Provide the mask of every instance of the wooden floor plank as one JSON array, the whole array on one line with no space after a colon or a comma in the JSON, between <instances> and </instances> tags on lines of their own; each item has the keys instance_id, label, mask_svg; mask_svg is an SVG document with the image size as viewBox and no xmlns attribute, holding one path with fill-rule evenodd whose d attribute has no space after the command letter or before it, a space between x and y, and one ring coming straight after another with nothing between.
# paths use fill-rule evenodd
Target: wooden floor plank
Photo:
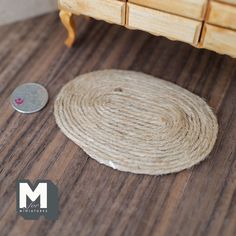
<instances>
[{"instance_id":1,"label":"wooden floor plank","mask_svg":"<svg viewBox=\"0 0 236 236\"><path fill-rule=\"evenodd\" d=\"M231 236L236 235L236 173L236 60L205 50L200 50L183 43L170 41L162 37L155 37L144 32L128 30L119 26L81 17L77 18L78 40L74 48L68 50L63 44L66 33L56 14L50 14L33 19L0 27L0 231L2 235L118 235L199 236L208 235L212 236L223 235ZM171 81L205 98L217 115L220 127L219 134L215 148L208 159L195 167L176 174L157 176L136 175L117 171L99 164L87 156L83 151L64 136L56 125L53 115L53 103L62 86L78 75L91 71L110 68L125 69L140 71ZM60 211L59 220L49 221L42 218L35 221L28 221L16 215L15 204L15 189L16 179L27 178L33 181L39 178L50 179L58 186L60 195ZM49 91L50 99L47 107L38 113L29 115L19 114L12 109L9 103L9 97L15 86L27 82L37 82L43 84Z\"/></svg>"}]
</instances>

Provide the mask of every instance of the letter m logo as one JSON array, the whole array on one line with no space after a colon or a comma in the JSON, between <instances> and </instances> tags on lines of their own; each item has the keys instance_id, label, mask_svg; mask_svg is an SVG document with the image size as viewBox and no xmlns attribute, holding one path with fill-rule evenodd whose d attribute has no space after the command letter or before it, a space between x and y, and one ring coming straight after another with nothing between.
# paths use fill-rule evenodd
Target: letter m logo
<instances>
[{"instance_id":1,"label":"letter m logo","mask_svg":"<svg viewBox=\"0 0 236 236\"><path fill-rule=\"evenodd\" d=\"M28 180L18 180L16 188L16 209L18 214L22 216L26 219L39 219L40 215L44 215L48 219L56 219L58 216L58 190L56 186L49 180L37 180L34 185Z\"/></svg>"},{"instance_id":2,"label":"letter m logo","mask_svg":"<svg viewBox=\"0 0 236 236\"><path fill-rule=\"evenodd\" d=\"M27 197L33 202L35 202L40 196L40 208L47 208L47 183L39 183L33 191L32 189L28 183L19 183L19 208L27 208Z\"/></svg>"}]
</instances>

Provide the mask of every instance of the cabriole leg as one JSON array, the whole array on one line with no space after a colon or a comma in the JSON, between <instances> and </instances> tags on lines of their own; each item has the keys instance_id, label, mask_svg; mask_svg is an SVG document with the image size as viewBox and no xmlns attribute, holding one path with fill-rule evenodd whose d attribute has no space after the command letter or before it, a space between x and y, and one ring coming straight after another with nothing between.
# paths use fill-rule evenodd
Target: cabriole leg
<instances>
[{"instance_id":1,"label":"cabriole leg","mask_svg":"<svg viewBox=\"0 0 236 236\"><path fill-rule=\"evenodd\" d=\"M68 36L65 42L66 46L70 48L72 47L75 41L76 37L75 23L74 22L72 13L64 10L60 10L60 11L59 15L61 20L63 24L67 30L68 34Z\"/></svg>"}]
</instances>

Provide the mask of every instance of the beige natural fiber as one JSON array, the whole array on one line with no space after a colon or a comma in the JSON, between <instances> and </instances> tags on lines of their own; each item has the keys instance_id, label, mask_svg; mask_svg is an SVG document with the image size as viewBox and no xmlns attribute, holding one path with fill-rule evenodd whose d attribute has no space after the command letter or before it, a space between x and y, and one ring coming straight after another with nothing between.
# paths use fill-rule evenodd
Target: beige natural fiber
<instances>
[{"instance_id":1,"label":"beige natural fiber","mask_svg":"<svg viewBox=\"0 0 236 236\"><path fill-rule=\"evenodd\" d=\"M137 173L157 175L175 172L188 168L205 159L211 151L217 138L218 126L216 118L209 106L199 97L176 85L142 73L116 70L105 70L82 75L65 85L59 94L55 102L55 113L56 121L63 133L82 148L91 157L101 163L122 171Z\"/></svg>"}]
</instances>

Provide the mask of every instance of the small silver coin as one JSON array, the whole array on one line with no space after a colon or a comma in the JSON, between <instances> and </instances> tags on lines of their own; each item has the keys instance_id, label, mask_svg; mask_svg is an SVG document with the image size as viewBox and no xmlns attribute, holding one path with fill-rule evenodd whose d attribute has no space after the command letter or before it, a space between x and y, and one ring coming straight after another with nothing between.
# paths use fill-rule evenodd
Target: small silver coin
<instances>
[{"instance_id":1,"label":"small silver coin","mask_svg":"<svg viewBox=\"0 0 236 236\"><path fill-rule=\"evenodd\" d=\"M39 111L45 107L48 101L48 93L46 89L41 85L36 83L27 83L19 86L15 89L11 95L11 103L14 109L22 113L33 113Z\"/></svg>"}]
</instances>

